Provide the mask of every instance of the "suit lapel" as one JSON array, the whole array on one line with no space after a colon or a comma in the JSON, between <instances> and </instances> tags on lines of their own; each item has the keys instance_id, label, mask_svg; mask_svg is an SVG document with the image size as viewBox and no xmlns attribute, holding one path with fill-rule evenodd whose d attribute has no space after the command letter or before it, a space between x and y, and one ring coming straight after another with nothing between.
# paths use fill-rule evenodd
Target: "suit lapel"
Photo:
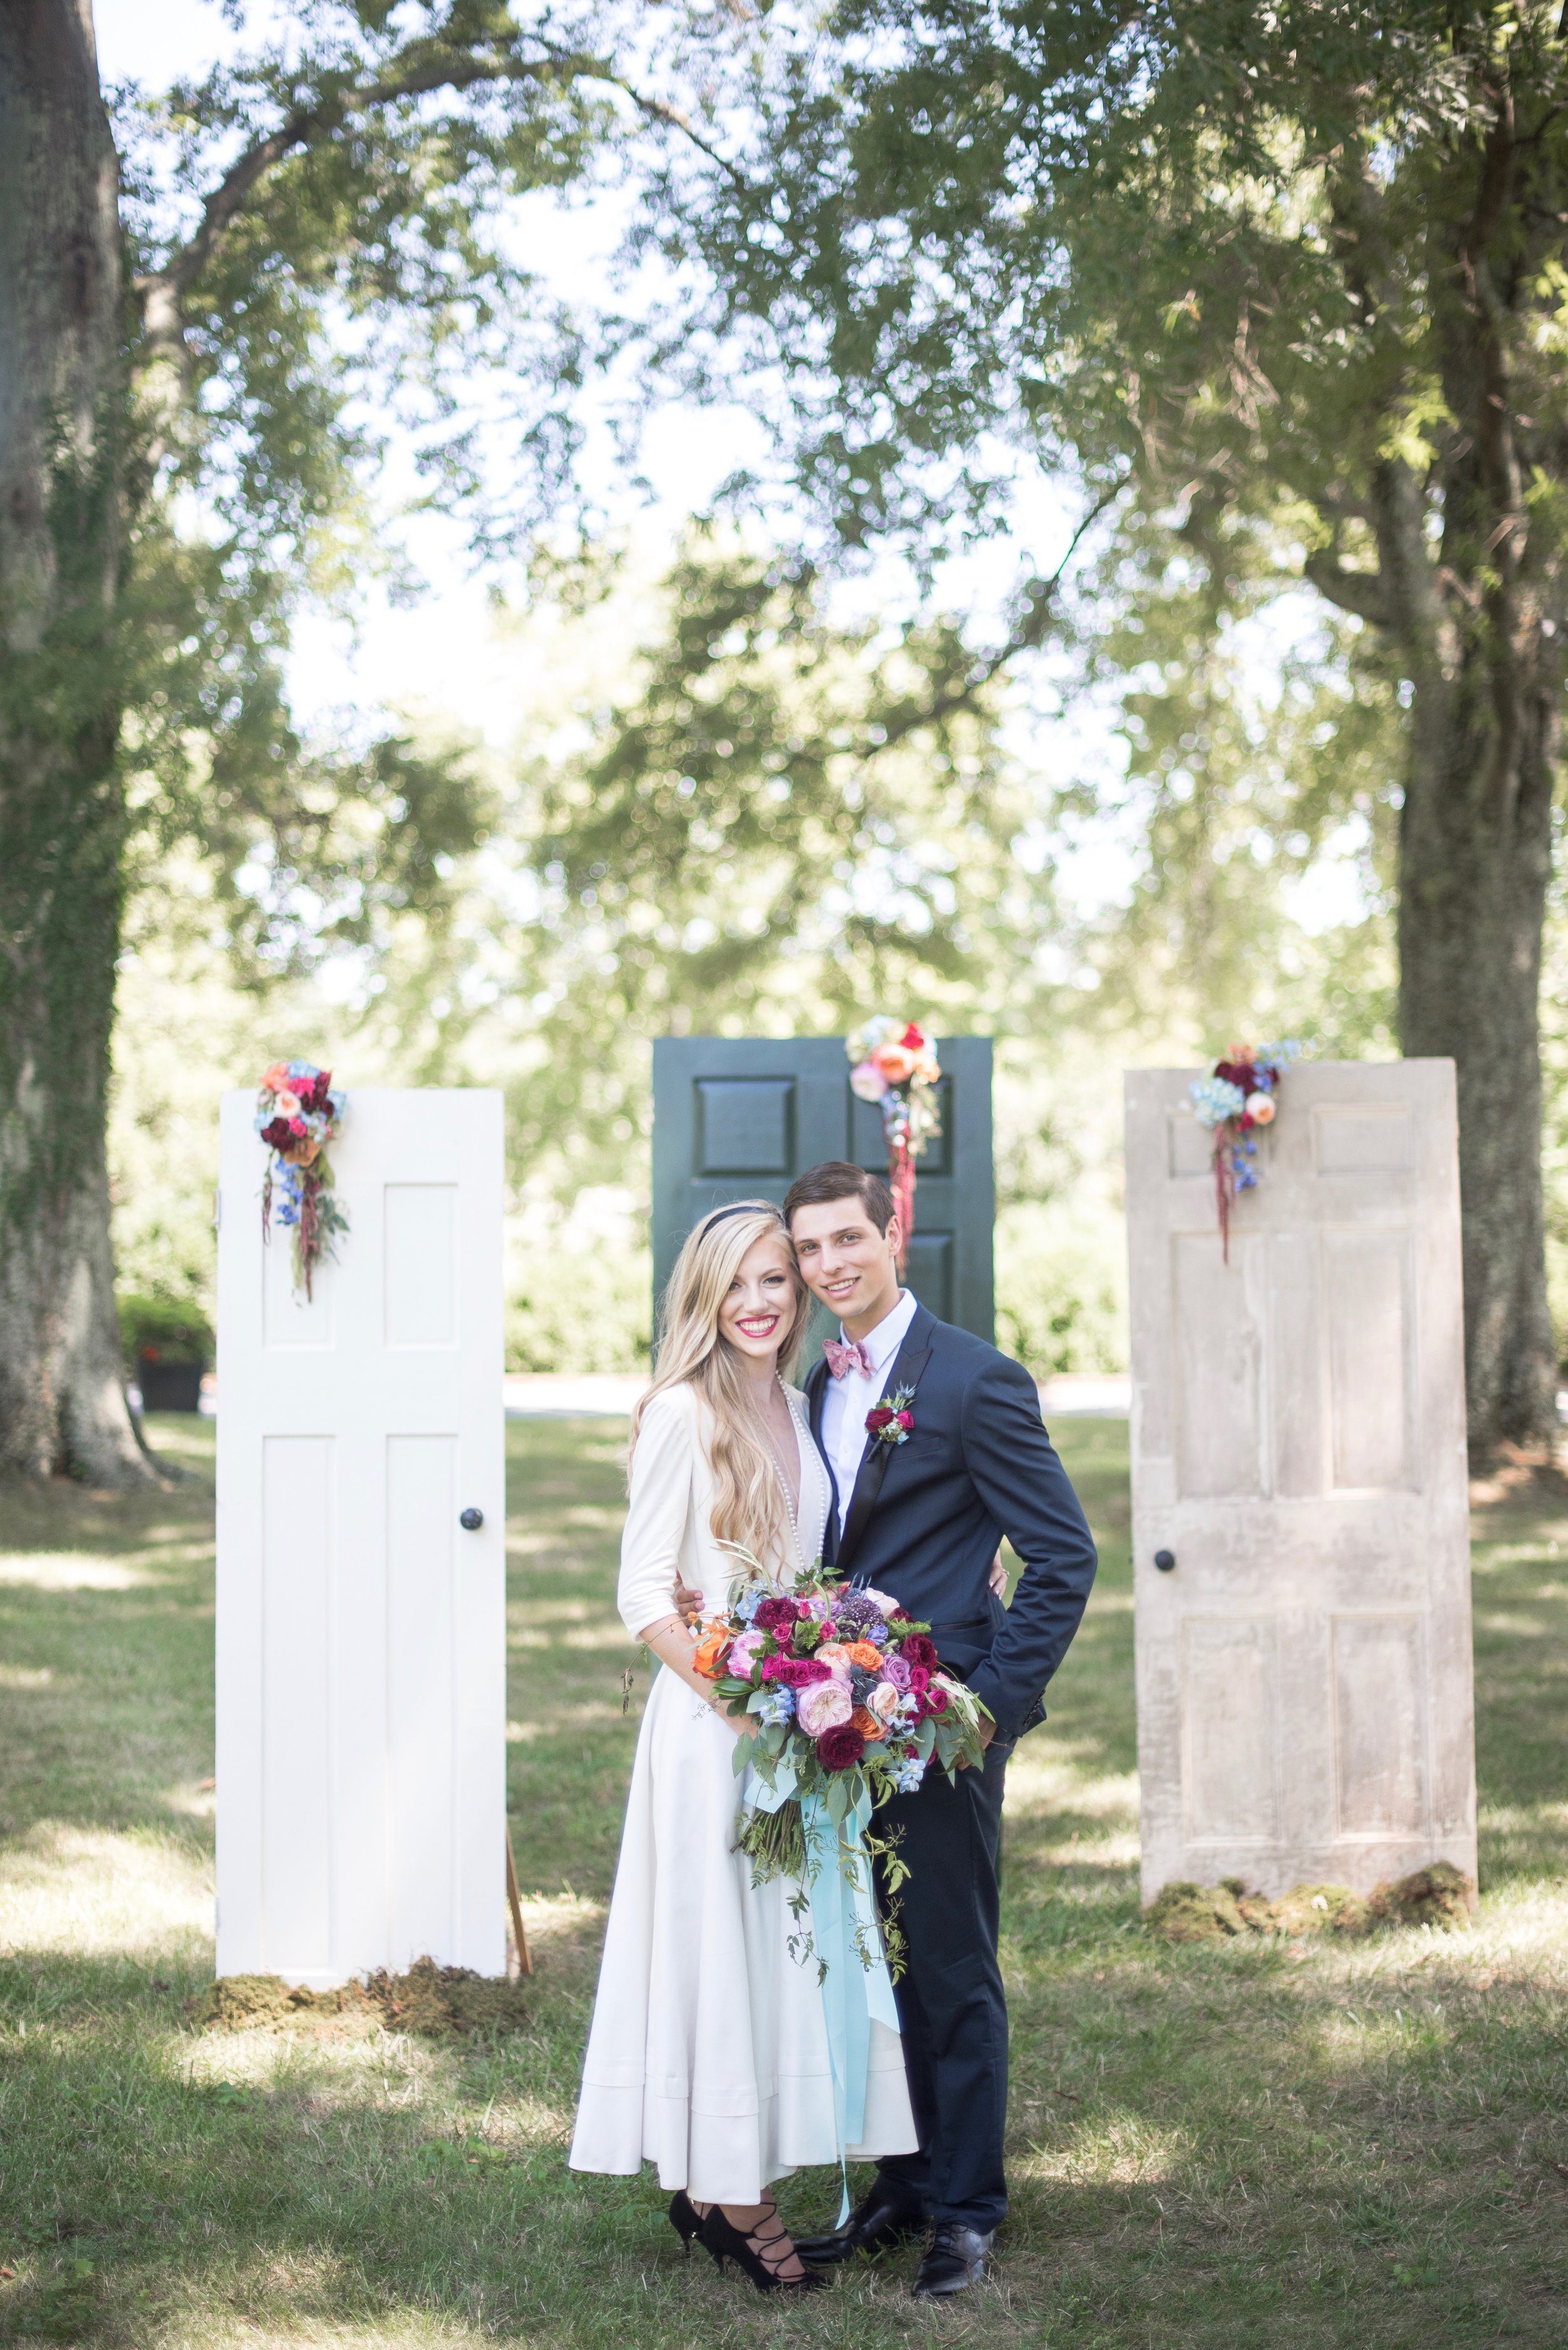
<instances>
[{"instance_id":1,"label":"suit lapel","mask_svg":"<svg viewBox=\"0 0 1568 2350\"><path fill-rule=\"evenodd\" d=\"M807 1375L805 1385L810 1434L827 1476L829 1490L829 1503L823 1540L823 1555L825 1568L832 1566L836 1554L839 1523L837 1487L834 1468L822 1440L822 1419L828 1377L826 1357L821 1357Z\"/></svg>"},{"instance_id":2,"label":"suit lapel","mask_svg":"<svg viewBox=\"0 0 1568 2350\"><path fill-rule=\"evenodd\" d=\"M878 1497L895 1446L868 1436L835 1557L835 1571L841 1575L848 1572L848 1563L862 1539ZM925 1308L919 1306L881 1385L885 1396L903 1388L915 1391L934 1346L935 1320Z\"/></svg>"}]
</instances>

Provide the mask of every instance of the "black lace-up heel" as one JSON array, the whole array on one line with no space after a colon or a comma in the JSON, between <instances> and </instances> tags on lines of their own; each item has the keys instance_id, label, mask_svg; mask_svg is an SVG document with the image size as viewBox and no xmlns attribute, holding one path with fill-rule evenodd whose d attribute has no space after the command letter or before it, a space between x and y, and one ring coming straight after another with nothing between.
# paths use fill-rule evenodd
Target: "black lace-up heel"
<instances>
[{"instance_id":1,"label":"black lace-up heel","mask_svg":"<svg viewBox=\"0 0 1568 2350\"><path fill-rule=\"evenodd\" d=\"M683 2251L689 2258L692 2241L702 2237L704 2221L693 2205L685 2190L677 2190L670 2204L668 2215L670 2222L681 2238Z\"/></svg>"},{"instance_id":2,"label":"black lace-up heel","mask_svg":"<svg viewBox=\"0 0 1568 2350\"><path fill-rule=\"evenodd\" d=\"M703 2242L722 2272L727 2260L733 2260L760 2292L815 2292L826 2288L827 2279L807 2269L795 2278L780 2275L779 2268L796 2248L779 2220L776 2207L770 2205L755 2229L746 2235L727 2220L720 2205L711 2205L702 2223Z\"/></svg>"}]
</instances>

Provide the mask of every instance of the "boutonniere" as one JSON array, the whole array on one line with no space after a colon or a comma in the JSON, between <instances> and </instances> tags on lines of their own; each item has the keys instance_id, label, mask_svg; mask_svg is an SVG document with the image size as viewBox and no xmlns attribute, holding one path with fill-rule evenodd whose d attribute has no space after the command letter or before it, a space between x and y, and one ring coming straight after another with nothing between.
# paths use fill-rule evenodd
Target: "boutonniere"
<instances>
[{"instance_id":1,"label":"boutonniere","mask_svg":"<svg viewBox=\"0 0 1568 2350\"><path fill-rule=\"evenodd\" d=\"M915 1425L913 1413L909 1408L913 1399L914 1389L903 1388L886 1397L867 1412L865 1424L867 1433L877 1441L888 1445L902 1444Z\"/></svg>"}]
</instances>

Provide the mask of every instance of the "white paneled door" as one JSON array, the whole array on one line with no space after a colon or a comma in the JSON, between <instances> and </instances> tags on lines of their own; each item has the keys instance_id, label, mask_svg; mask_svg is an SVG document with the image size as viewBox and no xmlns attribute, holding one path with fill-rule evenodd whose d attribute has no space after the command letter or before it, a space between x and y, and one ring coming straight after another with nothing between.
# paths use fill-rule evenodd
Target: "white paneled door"
<instances>
[{"instance_id":1,"label":"white paneled door","mask_svg":"<svg viewBox=\"0 0 1568 2350\"><path fill-rule=\"evenodd\" d=\"M352 1089L333 1161L349 1228L307 1302L294 1293L287 1233L263 1240L260 1208L265 1154L253 1127L254 1095L223 1097L219 1246L217 1679L218 1969L223 1974L263 1970L321 1989L376 1965L401 1968L420 1955L497 1974L504 1964L504 1480L502 1384L502 1103L497 1092Z\"/></svg>"},{"instance_id":2,"label":"white paneled door","mask_svg":"<svg viewBox=\"0 0 1568 2350\"><path fill-rule=\"evenodd\" d=\"M1138 1071L1127 1076L1127 1186L1131 1276L1133 1524L1144 1899L1171 1880L1239 1877L1273 1896L1300 1882L1338 1882L1361 1890L1441 1857L1474 1877L1476 1863L1469 1578L1456 1117L1452 1063L1429 1059L1386 1066L1303 1063L1285 1072L1277 1121L1258 1140L1261 1182L1234 1209L1228 1266L1221 1257L1208 1137L1191 1115L1186 1071Z\"/></svg>"}]
</instances>

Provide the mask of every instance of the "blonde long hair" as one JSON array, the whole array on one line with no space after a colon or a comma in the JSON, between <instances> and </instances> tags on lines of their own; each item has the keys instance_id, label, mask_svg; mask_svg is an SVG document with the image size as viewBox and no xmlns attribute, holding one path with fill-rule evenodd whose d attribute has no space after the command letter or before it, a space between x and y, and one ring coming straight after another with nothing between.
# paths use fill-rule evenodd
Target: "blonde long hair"
<instances>
[{"instance_id":1,"label":"blonde long hair","mask_svg":"<svg viewBox=\"0 0 1568 2350\"><path fill-rule=\"evenodd\" d=\"M786 1226L778 1209L769 1201L748 1201L711 1212L687 1236L663 1295L654 1380L632 1414L631 1446L634 1451L643 1413L654 1396L683 1383L691 1386L709 1409L709 1446L716 1485L711 1523L716 1540L742 1547L759 1560L779 1559L787 1554L785 1518L776 1463L755 1413L742 1358L719 1328L719 1314L742 1260L758 1240L773 1236L782 1242L793 1278L794 1305L779 1349L779 1368L788 1377L803 1349L812 1302L799 1273Z\"/></svg>"}]
</instances>

